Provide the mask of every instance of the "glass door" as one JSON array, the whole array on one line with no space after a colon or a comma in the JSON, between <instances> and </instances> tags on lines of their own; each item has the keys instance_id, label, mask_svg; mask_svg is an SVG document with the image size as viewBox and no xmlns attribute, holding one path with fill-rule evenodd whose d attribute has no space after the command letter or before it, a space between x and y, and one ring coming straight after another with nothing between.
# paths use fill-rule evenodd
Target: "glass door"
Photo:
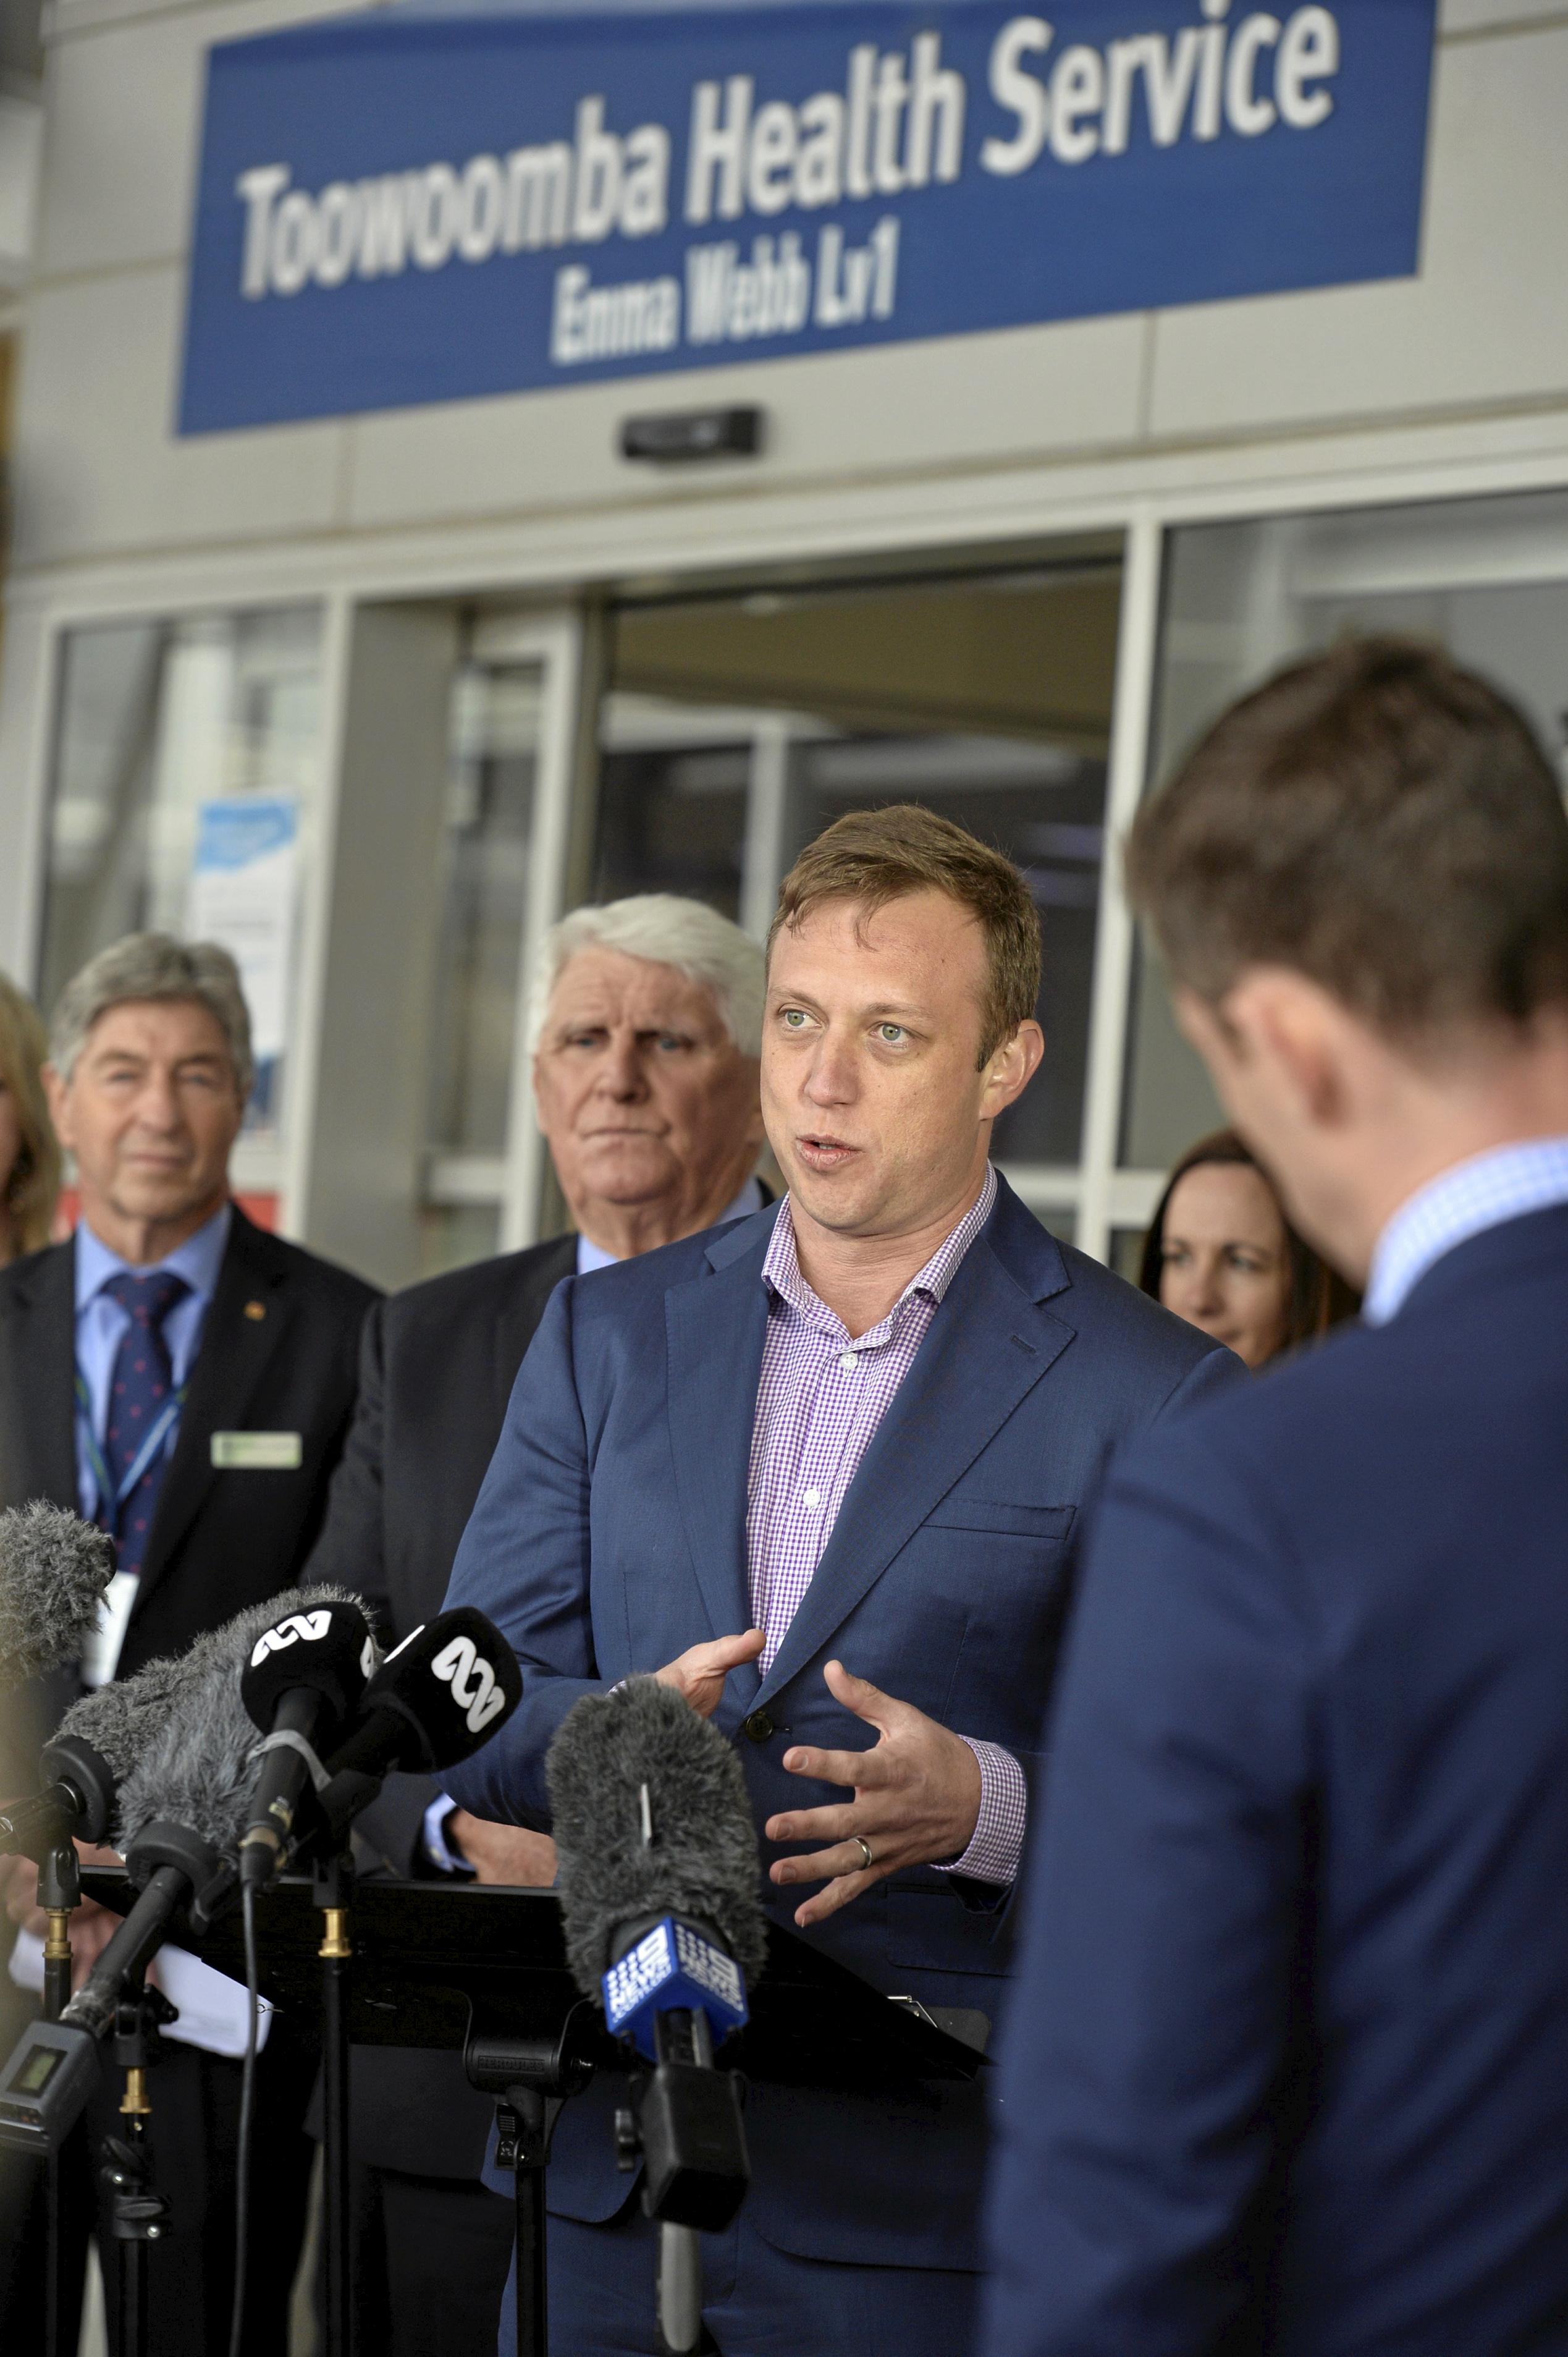
<instances>
[{"instance_id":1,"label":"glass door","mask_svg":"<svg viewBox=\"0 0 1568 2357\"><path fill-rule=\"evenodd\" d=\"M1029 1092L996 1127L995 1154L1015 1188L1056 1231L1071 1236L1079 1215L1098 934L1106 881L1106 798L1123 564L1119 535L937 573L623 604L613 616L600 725L599 780L591 899L661 889L702 898L763 939L783 875L802 845L846 811L913 800L942 813L1009 854L1026 875L1041 918L1046 960L1038 1011L1047 1039L1047 1061Z\"/></svg>"}]
</instances>

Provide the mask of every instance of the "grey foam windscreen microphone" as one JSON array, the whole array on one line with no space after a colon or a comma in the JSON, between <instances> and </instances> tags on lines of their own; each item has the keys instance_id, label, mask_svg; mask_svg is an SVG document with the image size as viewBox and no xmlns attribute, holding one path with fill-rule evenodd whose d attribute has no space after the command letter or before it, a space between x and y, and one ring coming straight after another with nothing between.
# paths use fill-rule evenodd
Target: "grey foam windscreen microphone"
<instances>
[{"instance_id":1,"label":"grey foam windscreen microphone","mask_svg":"<svg viewBox=\"0 0 1568 2357\"><path fill-rule=\"evenodd\" d=\"M547 1770L569 1964L584 1994L597 1997L619 1929L671 1913L712 1927L747 1981L760 1973L768 1950L757 1841L743 1771L729 1742L677 1692L650 1677L637 1677L605 1695L584 1696L567 1715L549 1751Z\"/></svg>"},{"instance_id":2,"label":"grey foam windscreen microphone","mask_svg":"<svg viewBox=\"0 0 1568 2357\"><path fill-rule=\"evenodd\" d=\"M66 1739L85 1741L102 1756L118 1781L123 1781L167 1723L170 1712L178 1708L181 1696L199 1684L211 1667L199 1644L185 1654L157 1657L128 1678L113 1681L77 1700L63 1716L51 1744Z\"/></svg>"},{"instance_id":3,"label":"grey foam windscreen microphone","mask_svg":"<svg viewBox=\"0 0 1568 2357\"><path fill-rule=\"evenodd\" d=\"M157 1658L128 1679L113 1681L81 1698L69 1709L39 1757L40 1791L0 1812L0 1852L22 1851L34 1856L72 1835L98 1844L108 1840L117 1807L118 1788L151 1746L161 1738L186 1695L209 1675L211 1664L199 1647L184 1655Z\"/></svg>"},{"instance_id":4,"label":"grey foam windscreen microphone","mask_svg":"<svg viewBox=\"0 0 1568 2357\"><path fill-rule=\"evenodd\" d=\"M254 1780L253 1752L259 1738L242 1695L242 1673L257 1638L284 1617L320 1603L356 1602L334 1587L288 1591L243 1612L199 1640L188 1657L199 1674L177 1694L159 1734L142 1754L119 1788L117 1844L142 1894L101 1953L86 1982L67 2006L62 2020L101 2039L113 2023L122 1975L140 1969L155 1952L168 1924L192 1899L210 1900L225 1868L236 1869Z\"/></svg>"},{"instance_id":5,"label":"grey foam windscreen microphone","mask_svg":"<svg viewBox=\"0 0 1568 2357\"><path fill-rule=\"evenodd\" d=\"M114 1570L113 1551L106 1534L65 1510L42 1500L0 1512L0 1692L9 1691L34 1676L77 1656L97 1622L101 1600Z\"/></svg>"},{"instance_id":6,"label":"grey foam windscreen microphone","mask_svg":"<svg viewBox=\"0 0 1568 2357\"><path fill-rule=\"evenodd\" d=\"M227 1862L236 1865L255 1780L254 1752L261 1738L242 1696L242 1677L258 1637L291 1613L306 1611L317 1605L359 1602L338 1587L317 1586L281 1593L203 1636L184 1658L185 1671L158 1735L143 1750L120 1787L116 1845L124 1854L154 1822L171 1823L189 1829Z\"/></svg>"}]
</instances>

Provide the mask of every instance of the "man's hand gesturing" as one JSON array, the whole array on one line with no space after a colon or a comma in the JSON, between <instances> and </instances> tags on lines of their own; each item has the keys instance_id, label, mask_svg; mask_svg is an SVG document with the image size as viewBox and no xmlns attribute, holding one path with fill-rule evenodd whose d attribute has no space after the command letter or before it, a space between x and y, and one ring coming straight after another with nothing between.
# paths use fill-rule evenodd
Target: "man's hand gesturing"
<instances>
[{"instance_id":1,"label":"man's hand gesturing","mask_svg":"<svg viewBox=\"0 0 1568 2357\"><path fill-rule=\"evenodd\" d=\"M765 1827L768 1839L777 1843L826 1840L830 1847L776 1862L768 1871L776 1885L826 1880L827 1888L796 1910L795 1921L804 1929L822 1921L886 1877L909 1867L950 1859L962 1854L974 1835L981 1801L980 1766L969 1745L931 1718L829 1662L824 1680L835 1699L878 1731L879 1740L866 1751L830 1751L797 1747L785 1753L782 1764L790 1773L854 1790L854 1802L774 1816Z\"/></svg>"},{"instance_id":2,"label":"man's hand gesturing","mask_svg":"<svg viewBox=\"0 0 1568 2357\"><path fill-rule=\"evenodd\" d=\"M758 1656L766 1642L765 1632L756 1628L740 1634L706 1641L688 1649L677 1660L655 1674L659 1682L678 1689L702 1717L711 1717L722 1695L725 1679L730 1670Z\"/></svg>"}]
</instances>

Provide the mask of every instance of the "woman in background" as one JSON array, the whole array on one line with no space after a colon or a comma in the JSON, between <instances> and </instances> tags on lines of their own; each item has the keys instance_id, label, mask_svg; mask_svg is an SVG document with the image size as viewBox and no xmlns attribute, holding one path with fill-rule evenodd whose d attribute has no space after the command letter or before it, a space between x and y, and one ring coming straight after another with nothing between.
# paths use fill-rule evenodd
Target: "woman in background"
<instances>
[{"instance_id":1,"label":"woman in background","mask_svg":"<svg viewBox=\"0 0 1568 2357\"><path fill-rule=\"evenodd\" d=\"M1273 1184L1238 1134L1226 1130L1203 1139L1189 1149L1174 1168L1145 1238L1139 1279L1142 1289L1181 1318L1226 1344L1254 1372L1287 1350L1320 1336L1359 1307L1356 1295L1291 1228Z\"/></svg>"},{"instance_id":2,"label":"woman in background","mask_svg":"<svg viewBox=\"0 0 1568 2357\"><path fill-rule=\"evenodd\" d=\"M41 1248L49 1242L61 1177L61 1155L48 1117L40 1075L48 1052L44 1025L30 999L0 973L0 1265Z\"/></svg>"}]
</instances>

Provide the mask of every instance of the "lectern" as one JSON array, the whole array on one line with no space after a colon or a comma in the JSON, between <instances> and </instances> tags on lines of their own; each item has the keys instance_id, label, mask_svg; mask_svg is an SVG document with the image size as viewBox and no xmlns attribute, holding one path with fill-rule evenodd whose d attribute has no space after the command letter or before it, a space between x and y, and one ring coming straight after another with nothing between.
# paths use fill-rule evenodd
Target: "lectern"
<instances>
[{"instance_id":1,"label":"lectern","mask_svg":"<svg viewBox=\"0 0 1568 2357\"><path fill-rule=\"evenodd\" d=\"M598 2007L583 2000L567 1965L559 1903L552 1892L368 1878L354 1887L352 1957L343 1975L341 2018L352 2044L448 2049L464 2052L470 2079L499 2099L503 2148L516 2169L519 2235L519 2357L545 2357L544 2171L558 2109L600 2068L625 2069L626 2052L607 2033ZM882 1994L787 1931L770 1925L768 1964L749 1993L750 2020L721 2051L717 2062L761 2082L869 2091L938 2080L972 2080L983 2067L984 2016L939 2010ZM257 1910L262 1993L278 2007L314 2015L322 2002L319 1893L310 1878L285 1877L261 1896ZM230 1916L191 1944L216 1968L244 1978L240 1924ZM134 1894L112 1870L88 1868L82 1878L87 1893L124 1910Z\"/></svg>"}]
</instances>

